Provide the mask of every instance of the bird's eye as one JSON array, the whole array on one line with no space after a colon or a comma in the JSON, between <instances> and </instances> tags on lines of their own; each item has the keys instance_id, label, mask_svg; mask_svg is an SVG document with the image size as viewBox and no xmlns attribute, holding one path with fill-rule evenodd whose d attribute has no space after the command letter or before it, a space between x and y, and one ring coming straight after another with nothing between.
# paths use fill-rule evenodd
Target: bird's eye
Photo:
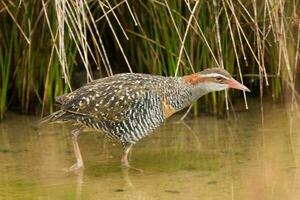
<instances>
[{"instance_id":1,"label":"bird's eye","mask_svg":"<svg viewBox=\"0 0 300 200\"><path fill-rule=\"evenodd\" d=\"M219 82L223 80L223 78L221 77L216 77L215 80Z\"/></svg>"}]
</instances>

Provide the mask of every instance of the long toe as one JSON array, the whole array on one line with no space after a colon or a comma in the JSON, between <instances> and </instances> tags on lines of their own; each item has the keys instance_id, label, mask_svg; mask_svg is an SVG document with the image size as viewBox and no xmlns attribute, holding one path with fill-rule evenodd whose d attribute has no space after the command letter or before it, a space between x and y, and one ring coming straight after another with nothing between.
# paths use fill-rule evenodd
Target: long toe
<instances>
[{"instance_id":1,"label":"long toe","mask_svg":"<svg viewBox=\"0 0 300 200\"><path fill-rule=\"evenodd\" d=\"M76 163L70 167L67 171L69 172L73 172L78 171L84 169L84 165L79 163Z\"/></svg>"},{"instance_id":2,"label":"long toe","mask_svg":"<svg viewBox=\"0 0 300 200\"><path fill-rule=\"evenodd\" d=\"M144 173L144 170L137 168L132 166L127 163L127 164L122 163L121 166L123 168L136 171L140 173Z\"/></svg>"}]
</instances>

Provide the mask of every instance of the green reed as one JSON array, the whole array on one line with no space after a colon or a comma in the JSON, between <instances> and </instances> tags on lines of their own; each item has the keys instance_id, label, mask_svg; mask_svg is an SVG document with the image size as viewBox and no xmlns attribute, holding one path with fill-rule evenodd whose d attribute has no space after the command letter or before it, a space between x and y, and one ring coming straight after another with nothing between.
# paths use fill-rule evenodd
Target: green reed
<instances>
[{"instance_id":1,"label":"green reed","mask_svg":"<svg viewBox=\"0 0 300 200\"><path fill-rule=\"evenodd\" d=\"M133 25L127 29L132 39L128 41L130 47L127 52L132 56L138 71L155 73L159 72L165 75L175 75L178 60L180 53L181 42L176 29L177 29L182 39L188 26L189 29L184 45L186 52L182 53L181 62L179 66L178 75L190 73L194 70L199 71L208 67L224 67L239 80L246 81L254 93L268 93L275 99L281 99L283 87L294 91L299 99L299 95L294 89L297 83L295 75L299 65L299 37L300 33L299 6L299 1L288 2L283 0L279 1L266 0L262 1L229 0L199 1L192 22L188 23L193 7L197 5L194 1L189 4L184 1L140 1L132 2L141 25L135 29ZM200 100L199 106L204 105L206 111L214 113L222 113L226 105L225 93L213 93ZM197 114L199 108L195 104L193 113ZM247 108L246 93L244 99ZM238 92L230 91L230 93L240 94ZM136 59L142 56L146 59ZM228 99L227 104L230 108L230 103Z\"/></svg>"},{"instance_id":2,"label":"green reed","mask_svg":"<svg viewBox=\"0 0 300 200\"><path fill-rule=\"evenodd\" d=\"M239 80L245 82L255 94L270 94L275 99L281 99L286 89L293 91L295 98L299 98L299 94L295 90L300 57L299 48L300 34L299 1L275 0L252 1L240 0L186 1L154 0L139 0L91 1L83 0L77 1L45 0L15 1L4 0L0 4L0 61L1 79L0 92L1 96L0 111L2 119L7 108L16 109L25 113L42 107L41 113L54 110L54 97L68 91L72 81L72 72L75 65L78 70L85 71L86 79L91 81L97 73L102 77L117 72L129 71L156 74L168 76L179 76L199 71L208 67L224 67ZM226 97L224 93L213 93L201 99L199 104L194 104L193 114L197 115L200 110L221 114L241 92L230 91ZM243 94L244 101L247 108L247 95Z\"/></svg>"},{"instance_id":3,"label":"green reed","mask_svg":"<svg viewBox=\"0 0 300 200\"><path fill-rule=\"evenodd\" d=\"M36 111L41 112L36 109L44 107L53 111L53 98L58 95L63 93L68 90L64 83L59 63L59 59L56 53L51 53L53 45L58 40L52 40L44 15L41 1L34 1L20 1L20 4L14 4L9 1L2 1L0 4L0 16L1 20L0 27L0 61L1 79L0 92L1 96L0 111L0 119L2 119L7 108L20 111L26 113ZM48 1L47 6L50 22L54 29L56 25L56 13L54 7ZM69 68L72 69L75 61L75 50L68 40L65 41L68 45L69 56Z\"/></svg>"}]
</instances>

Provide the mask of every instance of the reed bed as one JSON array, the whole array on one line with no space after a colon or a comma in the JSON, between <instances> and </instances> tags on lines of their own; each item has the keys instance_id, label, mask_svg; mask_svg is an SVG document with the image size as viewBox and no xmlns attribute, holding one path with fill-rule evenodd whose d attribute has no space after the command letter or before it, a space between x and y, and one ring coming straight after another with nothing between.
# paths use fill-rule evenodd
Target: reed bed
<instances>
[{"instance_id":1,"label":"reed bed","mask_svg":"<svg viewBox=\"0 0 300 200\"><path fill-rule=\"evenodd\" d=\"M54 97L68 91L72 90L74 72L83 72L84 79L88 82L97 77L111 76L116 72L137 72L158 74L168 76L179 76L201 70L208 67L218 67L225 68L239 80L246 83L256 95L260 96L262 102L265 93L269 94L274 100L282 100L287 91L292 91L292 98L294 102L300 99L296 89L299 84L300 9L298 0L265 0L257 1L235 0L192 1L188 0L177 1L163 0L117 0L113 1L103 0L96 0L92 1L84 0L73 1L67 0L40 0L18 1L4 0L0 2L0 68L1 74L0 93L1 97L0 110L0 118L2 119L7 108L19 110L25 113L34 111L38 113L52 112L54 108ZM203 109L208 112L221 114L225 108L229 109L238 93L229 92L234 94L220 93L213 93L205 97L198 103L194 104L193 112L196 116L199 110ZM243 93L245 107L248 108L246 94Z\"/></svg>"}]
</instances>

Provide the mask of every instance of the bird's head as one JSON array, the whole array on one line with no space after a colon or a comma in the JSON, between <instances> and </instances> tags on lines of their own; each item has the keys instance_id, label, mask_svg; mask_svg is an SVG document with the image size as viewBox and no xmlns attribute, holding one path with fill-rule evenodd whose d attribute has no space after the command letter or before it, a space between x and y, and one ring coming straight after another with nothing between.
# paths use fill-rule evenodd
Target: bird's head
<instances>
[{"instance_id":1,"label":"bird's head","mask_svg":"<svg viewBox=\"0 0 300 200\"><path fill-rule=\"evenodd\" d=\"M228 88L232 88L249 92L251 91L245 86L237 81L225 70L221 68L209 68L200 72L185 76L183 78L188 84L192 85L192 90L193 96L197 99L206 94L213 91L219 91L224 90Z\"/></svg>"}]
</instances>

